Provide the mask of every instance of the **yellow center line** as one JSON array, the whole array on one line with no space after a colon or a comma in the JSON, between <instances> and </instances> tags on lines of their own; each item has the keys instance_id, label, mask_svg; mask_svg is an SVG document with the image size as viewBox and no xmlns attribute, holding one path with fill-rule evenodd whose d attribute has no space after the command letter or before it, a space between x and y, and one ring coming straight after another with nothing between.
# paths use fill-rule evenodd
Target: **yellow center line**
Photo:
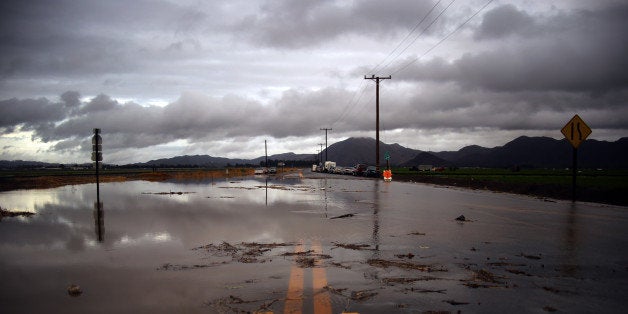
<instances>
[{"instance_id":1,"label":"yellow center line","mask_svg":"<svg viewBox=\"0 0 628 314\"><path fill-rule=\"evenodd\" d=\"M288 290L285 304L284 309L284 313L302 313L303 294L304 274L304 270L294 263L291 267L291 269ZM300 253L304 251L304 246L302 240L295 248L295 253Z\"/></svg>"},{"instance_id":2,"label":"yellow center line","mask_svg":"<svg viewBox=\"0 0 628 314\"><path fill-rule=\"evenodd\" d=\"M326 270L321 265L320 259L316 261L316 266L312 270L313 285L314 303L314 313L319 314L332 314L332 308L329 293L323 288L327 286ZM322 254L322 248L320 242L316 240L314 240L311 247L315 254Z\"/></svg>"}]
</instances>

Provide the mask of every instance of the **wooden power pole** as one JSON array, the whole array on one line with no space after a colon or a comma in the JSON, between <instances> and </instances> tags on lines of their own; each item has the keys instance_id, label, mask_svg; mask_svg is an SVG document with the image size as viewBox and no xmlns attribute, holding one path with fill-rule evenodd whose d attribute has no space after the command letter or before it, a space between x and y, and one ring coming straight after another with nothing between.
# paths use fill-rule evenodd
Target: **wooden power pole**
<instances>
[{"instance_id":1,"label":"wooden power pole","mask_svg":"<svg viewBox=\"0 0 628 314\"><path fill-rule=\"evenodd\" d=\"M377 77L373 74L370 78L365 75L364 79L368 79L373 80L376 82L376 170L379 171L380 169L380 163L379 142L380 142L379 137L379 86L380 80L389 79L391 79L391 76L385 77Z\"/></svg>"},{"instance_id":2,"label":"wooden power pole","mask_svg":"<svg viewBox=\"0 0 628 314\"><path fill-rule=\"evenodd\" d=\"M328 161L328 157L327 142L327 133L333 129L331 128L322 128L319 130L324 130L325 132L325 161Z\"/></svg>"}]
</instances>

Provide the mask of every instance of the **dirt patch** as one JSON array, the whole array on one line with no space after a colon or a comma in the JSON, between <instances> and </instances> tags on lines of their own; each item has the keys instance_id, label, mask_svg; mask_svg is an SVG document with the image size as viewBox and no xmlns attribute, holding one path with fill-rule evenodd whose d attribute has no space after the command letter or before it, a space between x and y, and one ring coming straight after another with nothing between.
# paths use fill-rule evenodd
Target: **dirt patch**
<instances>
[{"instance_id":1,"label":"dirt patch","mask_svg":"<svg viewBox=\"0 0 628 314\"><path fill-rule=\"evenodd\" d=\"M540 260L542 258L541 255L541 254L536 255L528 254L521 253L520 255L516 255L522 257L529 259L536 260Z\"/></svg>"},{"instance_id":2,"label":"dirt patch","mask_svg":"<svg viewBox=\"0 0 628 314\"><path fill-rule=\"evenodd\" d=\"M334 294L342 296L350 300L357 301L362 301L370 299L377 295L378 293L371 290L364 290L347 292L348 288L334 288L331 286L326 286L322 288Z\"/></svg>"},{"instance_id":3,"label":"dirt patch","mask_svg":"<svg viewBox=\"0 0 628 314\"><path fill-rule=\"evenodd\" d=\"M189 270L206 268L213 267L221 265L226 264L226 262L214 262L216 263L205 264L183 265L177 264L165 263L156 270L163 270L178 271Z\"/></svg>"},{"instance_id":4,"label":"dirt patch","mask_svg":"<svg viewBox=\"0 0 628 314\"><path fill-rule=\"evenodd\" d=\"M504 277L498 276L489 271L484 269L481 269L477 271L473 271L473 274L471 278L463 281L465 286L472 288L486 288L507 287L507 284L500 279L504 279Z\"/></svg>"},{"instance_id":5,"label":"dirt patch","mask_svg":"<svg viewBox=\"0 0 628 314\"><path fill-rule=\"evenodd\" d=\"M346 244L342 243L332 242L332 243L335 247L331 249L338 248L342 248L354 250L371 250L370 245L368 244Z\"/></svg>"},{"instance_id":6,"label":"dirt patch","mask_svg":"<svg viewBox=\"0 0 628 314\"><path fill-rule=\"evenodd\" d=\"M338 219L354 217L355 214L351 213L347 214L342 215L329 218L330 219Z\"/></svg>"},{"instance_id":7,"label":"dirt patch","mask_svg":"<svg viewBox=\"0 0 628 314\"><path fill-rule=\"evenodd\" d=\"M420 277L398 277L382 278L381 281L385 284L389 285L400 284L410 284L419 281L426 281L443 280L443 278L434 277L430 276L424 276Z\"/></svg>"},{"instance_id":8,"label":"dirt patch","mask_svg":"<svg viewBox=\"0 0 628 314\"><path fill-rule=\"evenodd\" d=\"M290 247L296 245L293 243L267 243L243 242L239 244L233 245L225 241L219 244L209 244L192 249L204 251L215 257L231 257L231 261L236 261L242 263L264 263L268 261L272 261L271 256L267 256L266 253L271 251L276 248L283 247Z\"/></svg>"},{"instance_id":9,"label":"dirt patch","mask_svg":"<svg viewBox=\"0 0 628 314\"><path fill-rule=\"evenodd\" d=\"M34 212L20 211L10 211L0 208L0 220L5 217L29 217L36 214Z\"/></svg>"},{"instance_id":10,"label":"dirt patch","mask_svg":"<svg viewBox=\"0 0 628 314\"><path fill-rule=\"evenodd\" d=\"M445 267L441 266L437 266L424 264L418 264L409 262L401 261L390 260L378 259L370 259L366 262L371 266L383 268L394 267L409 270L416 270L424 272L444 272L449 271Z\"/></svg>"},{"instance_id":11,"label":"dirt patch","mask_svg":"<svg viewBox=\"0 0 628 314\"><path fill-rule=\"evenodd\" d=\"M209 302L205 302L205 305L213 308L216 312L223 313L261 313L268 312L272 313L273 311L271 307L277 302L281 301L283 299L266 299L246 300L237 296L229 295L228 297L220 298Z\"/></svg>"}]
</instances>

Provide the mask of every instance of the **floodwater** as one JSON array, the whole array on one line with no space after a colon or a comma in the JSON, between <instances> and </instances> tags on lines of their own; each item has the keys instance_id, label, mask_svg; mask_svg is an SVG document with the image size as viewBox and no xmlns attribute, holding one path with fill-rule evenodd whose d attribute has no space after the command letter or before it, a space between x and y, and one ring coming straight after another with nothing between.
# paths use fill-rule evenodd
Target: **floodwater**
<instances>
[{"instance_id":1,"label":"floodwater","mask_svg":"<svg viewBox=\"0 0 628 314\"><path fill-rule=\"evenodd\" d=\"M498 313L511 312L625 312L628 278L628 208L596 204L556 201L506 194L338 176L313 175L304 177L252 177L203 182L153 182L137 181L101 184L98 196L94 184L0 193L0 207L14 211L35 211L31 217L4 217L0 223L0 312L7 313L63 312L68 313L102 312L163 313L230 313L239 311L325 313L355 312L364 313L417 313L433 311ZM69 291L69 285L79 285L79 292ZM455 220L463 214L466 221Z\"/></svg>"}]
</instances>

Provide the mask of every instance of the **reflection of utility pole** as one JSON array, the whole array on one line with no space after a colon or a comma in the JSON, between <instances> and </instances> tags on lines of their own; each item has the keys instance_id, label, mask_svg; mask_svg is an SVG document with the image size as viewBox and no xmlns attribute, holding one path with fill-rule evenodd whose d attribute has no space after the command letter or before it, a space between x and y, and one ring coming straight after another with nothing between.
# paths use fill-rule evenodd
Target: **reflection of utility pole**
<instances>
[{"instance_id":1,"label":"reflection of utility pole","mask_svg":"<svg viewBox=\"0 0 628 314\"><path fill-rule=\"evenodd\" d=\"M327 142L327 132L332 130L332 128L322 128L319 130L324 130L325 132L325 161L329 160L328 159Z\"/></svg>"},{"instance_id":2,"label":"reflection of utility pole","mask_svg":"<svg viewBox=\"0 0 628 314\"><path fill-rule=\"evenodd\" d=\"M380 170L379 139L379 84L380 80L387 79L391 79L391 76L385 77L375 77L375 75L368 77L365 75L364 79L368 79L373 80L376 82L376 170L378 171Z\"/></svg>"}]
</instances>

